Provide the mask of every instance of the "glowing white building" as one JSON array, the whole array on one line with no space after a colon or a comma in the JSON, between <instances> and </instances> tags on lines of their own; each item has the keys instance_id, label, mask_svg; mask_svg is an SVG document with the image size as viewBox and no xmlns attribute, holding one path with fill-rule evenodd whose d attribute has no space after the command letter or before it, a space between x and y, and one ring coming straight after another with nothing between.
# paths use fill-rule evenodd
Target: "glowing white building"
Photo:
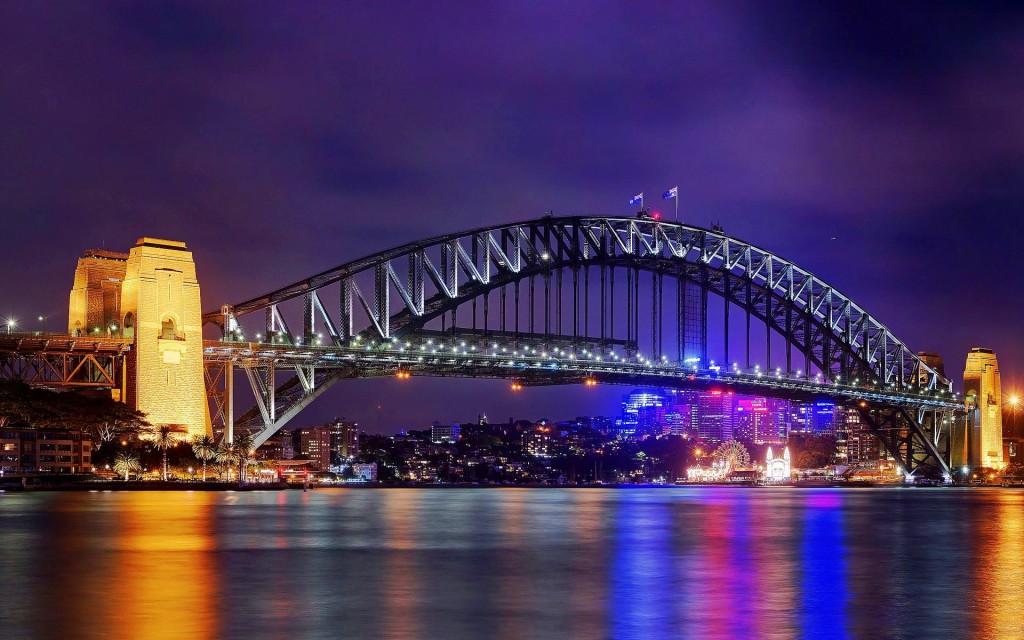
<instances>
[{"instance_id":1,"label":"glowing white building","mask_svg":"<svg viewBox=\"0 0 1024 640\"><path fill-rule=\"evenodd\" d=\"M775 457L770 446L767 452L766 460L765 479L770 482L788 482L791 477L791 462L789 449L786 446L782 457Z\"/></svg>"}]
</instances>

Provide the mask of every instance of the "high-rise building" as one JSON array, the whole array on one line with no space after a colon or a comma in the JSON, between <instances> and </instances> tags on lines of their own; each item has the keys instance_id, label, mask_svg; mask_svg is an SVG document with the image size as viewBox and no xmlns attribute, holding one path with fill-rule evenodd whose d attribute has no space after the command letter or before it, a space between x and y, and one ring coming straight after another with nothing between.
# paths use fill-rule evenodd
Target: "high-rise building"
<instances>
[{"instance_id":1,"label":"high-rise building","mask_svg":"<svg viewBox=\"0 0 1024 640\"><path fill-rule=\"evenodd\" d=\"M780 441L769 401L766 398L758 397L750 399L750 417L752 436L752 440L755 444L776 443Z\"/></svg>"},{"instance_id":2,"label":"high-rise building","mask_svg":"<svg viewBox=\"0 0 1024 640\"><path fill-rule=\"evenodd\" d=\"M622 406L623 418L624 422L636 424L639 422L638 416L639 410L643 407L663 407L666 403L666 394L660 389L646 388L644 389L636 389L623 398Z\"/></svg>"},{"instance_id":3,"label":"high-rise building","mask_svg":"<svg viewBox=\"0 0 1024 640\"><path fill-rule=\"evenodd\" d=\"M958 442L954 439L954 465L965 462L972 467L984 466L998 469L1004 466L1003 455L1000 375L996 355L991 349L973 348L968 355L964 375L964 394L967 413L967 426L964 442Z\"/></svg>"},{"instance_id":4,"label":"high-rise building","mask_svg":"<svg viewBox=\"0 0 1024 640\"><path fill-rule=\"evenodd\" d=\"M710 390L701 393L698 403L698 434L701 439L711 442L723 442L733 438L733 408L735 397L732 391Z\"/></svg>"},{"instance_id":5,"label":"high-rise building","mask_svg":"<svg viewBox=\"0 0 1024 640\"><path fill-rule=\"evenodd\" d=\"M790 402L786 400L775 398L766 398L769 415L769 419L774 427L775 431L775 436L778 442L783 442L789 437L790 419L789 413L790 407Z\"/></svg>"},{"instance_id":6,"label":"high-rise building","mask_svg":"<svg viewBox=\"0 0 1024 640\"><path fill-rule=\"evenodd\" d=\"M358 423L337 419L326 425L330 433L330 447L332 464L338 464L343 460L356 456L359 452L359 432Z\"/></svg>"},{"instance_id":7,"label":"high-rise building","mask_svg":"<svg viewBox=\"0 0 1024 640\"><path fill-rule=\"evenodd\" d=\"M877 461L885 458L879 439L869 428L856 408L844 407L837 407L836 411L840 413L842 425L837 427L841 431L837 432L837 454L839 458L852 465Z\"/></svg>"},{"instance_id":8,"label":"high-rise building","mask_svg":"<svg viewBox=\"0 0 1024 640\"><path fill-rule=\"evenodd\" d=\"M320 470L327 470L330 466L330 455L331 433L329 428L322 426L301 428L298 432L299 438L299 452L301 456L308 460Z\"/></svg>"},{"instance_id":9,"label":"high-rise building","mask_svg":"<svg viewBox=\"0 0 1024 640\"><path fill-rule=\"evenodd\" d=\"M815 435L822 434L834 434L837 430L844 422L844 415L842 407L837 407L834 402L825 400L820 400L808 406L808 425L810 429Z\"/></svg>"},{"instance_id":10,"label":"high-rise building","mask_svg":"<svg viewBox=\"0 0 1024 640\"><path fill-rule=\"evenodd\" d=\"M754 429L752 413L749 401L741 401L735 402L733 420L733 438L742 442L754 442Z\"/></svg>"}]
</instances>

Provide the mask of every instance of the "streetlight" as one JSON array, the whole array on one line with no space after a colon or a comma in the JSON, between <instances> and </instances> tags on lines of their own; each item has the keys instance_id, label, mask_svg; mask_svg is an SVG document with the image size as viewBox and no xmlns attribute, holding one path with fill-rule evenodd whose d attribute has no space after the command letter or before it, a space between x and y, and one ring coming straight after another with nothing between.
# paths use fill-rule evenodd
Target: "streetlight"
<instances>
[{"instance_id":1,"label":"streetlight","mask_svg":"<svg viewBox=\"0 0 1024 640\"><path fill-rule=\"evenodd\" d=\"M48 318L49 317L44 315L40 315L39 314L38 319L41 324L41 333L45 333L46 331L45 327L45 323Z\"/></svg>"},{"instance_id":2,"label":"streetlight","mask_svg":"<svg viewBox=\"0 0 1024 640\"><path fill-rule=\"evenodd\" d=\"M13 328L17 327L17 320L14 318L7 318L7 333L11 335Z\"/></svg>"},{"instance_id":3,"label":"streetlight","mask_svg":"<svg viewBox=\"0 0 1024 640\"><path fill-rule=\"evenodd\" d=\"M1010 409L1009 413L1010 421L1010 433L1012 437L1018 437L1016 429L1016 418L1023 399L1017 394L1013 394L1009 396L1007 403Z\"/></svg>"}]
</instances>

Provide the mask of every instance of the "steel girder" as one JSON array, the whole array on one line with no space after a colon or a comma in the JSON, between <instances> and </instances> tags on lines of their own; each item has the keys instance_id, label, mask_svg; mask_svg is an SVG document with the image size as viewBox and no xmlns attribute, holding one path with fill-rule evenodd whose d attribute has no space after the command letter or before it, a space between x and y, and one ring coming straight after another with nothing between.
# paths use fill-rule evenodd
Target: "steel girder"
<instances>
[{"instance_id":1,"label":"steel girder","mask_svg":"<svg viewBox=\"0 0 1024 640\"><path fill-rule=\"evenodd\" d=\"M0 335L0 379L19 381L35 386L52 387L110 388L114 389L123 388L124 357L131 348L131 341L117 339L25 334Z\"/></svg>"}]
</instances>

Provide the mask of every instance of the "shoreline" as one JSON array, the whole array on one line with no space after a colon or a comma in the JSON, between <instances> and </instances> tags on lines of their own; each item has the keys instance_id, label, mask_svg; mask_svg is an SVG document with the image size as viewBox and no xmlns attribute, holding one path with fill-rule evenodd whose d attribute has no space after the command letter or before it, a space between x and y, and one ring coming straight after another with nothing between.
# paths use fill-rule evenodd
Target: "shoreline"
<instances>
[{"instance_id":1,"label":"shoreline","mask_svg":"<svg viewBox=\"0 0 1024 640\"><path fill-rule=\"evenodd\" d=\"M924 489L945 488L1024 488L1022 485L947 485L921 486L890 483L859 483L855 484L839 483L798 483L763 485L755 485L735 483L633 484L605 484L569 485L532 484L510 485L488 484L401 484L353 483L328 485L320 484L311 484L304 490L313 491L328 489L413 489L436 490L493 489L618 489L655 488L659 489L702 488L758 489L771 488L806 489L864 489L887 488ZM285 483L187 482L137 481L22 484L8 483L0 484L0 493L23 493L74 491L83 492L139 491L220 492L285 491L304 491L303 485Z\"/></svg>"}]
</instances>

